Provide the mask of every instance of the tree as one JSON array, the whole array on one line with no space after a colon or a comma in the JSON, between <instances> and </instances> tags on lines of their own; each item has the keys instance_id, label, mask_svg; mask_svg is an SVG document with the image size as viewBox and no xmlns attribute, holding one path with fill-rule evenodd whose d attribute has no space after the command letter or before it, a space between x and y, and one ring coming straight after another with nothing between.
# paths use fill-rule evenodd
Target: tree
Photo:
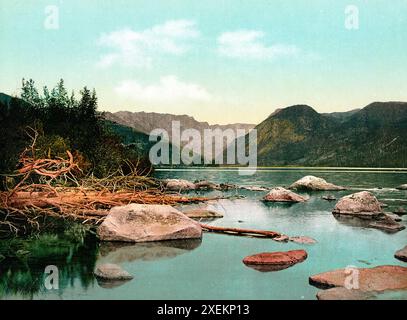
<instances>
[{"instance_id":1,"label":"tree","mask_svg":"<svg viewBox=\"0 0 407 320\"><path fill-rule=\"evenodd\" d=\"M34 80L30 79L27 81L24 80L26 79L22 79L22 88L21 99L27 103L37 108L41 107L42 105L42 100L35 86Z\"/></svg>"}]
</instances>

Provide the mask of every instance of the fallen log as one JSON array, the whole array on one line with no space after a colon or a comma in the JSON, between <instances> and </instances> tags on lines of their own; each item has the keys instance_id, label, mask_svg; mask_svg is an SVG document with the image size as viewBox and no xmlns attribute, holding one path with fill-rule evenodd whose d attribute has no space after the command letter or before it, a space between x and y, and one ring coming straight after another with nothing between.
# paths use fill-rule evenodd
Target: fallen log
<instances>
[{"instance_id":1,"label":"fallen log","mask_svg":"<svg viewBox=\"0 0 407 320\"><path fill-rule=\"evenodd\" d=\"M289 237L285 235L278 232L272 231L261 230L247 229L237 228L225 227L213 226L205 224L201 224L201 227L204 231L221 233L235 235L239 236L254 237L270 238L279 241L288 241Z\"/></svg>"}]
</instances>

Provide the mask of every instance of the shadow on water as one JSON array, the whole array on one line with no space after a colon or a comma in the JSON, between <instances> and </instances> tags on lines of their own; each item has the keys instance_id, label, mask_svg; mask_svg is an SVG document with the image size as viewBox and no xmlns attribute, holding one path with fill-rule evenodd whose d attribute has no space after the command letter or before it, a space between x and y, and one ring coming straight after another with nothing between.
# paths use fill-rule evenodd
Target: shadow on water
<instances>
[{"instance_id":1,"label":"shadow on water","mask_svg":"<svg viewBox=\"0 0 407 320\"><path fill-rule=\"evenodd\" d=\"M0 241L0 299L7 297L11 297L31 299L36 295L48 291L45 287L45 279L52 273L45 273L45 267L52 265L58 267L59 288L57 293L62 294L64 289L76 286L78 280L83 289L93 285L94 281L93 272L97 254L97 245L95 236L88 233L79 239L75 239L65 234L61 235L49 234L37 235L24 239L18 238L6 239Z\"/></svg>"},{"instance_id":2,"label":"shadow on water","mask_svg":"<svg viewBox=\"0 0 407 320\"><path fill-rule=\"evenodd\" d=\"M190 239L188 240L176 240L155 242L135 243L137 244L118 242L104 242L100 244L99 251L99 255L97 260L97 264L106 263L113 263L118 264L127 262L142 261L152 261L173 258L198 248L201 244L201 239Z\"/></svg>"},{"instance_id":3,"label":"shadow on water","mask_svg":"<svg viewBox=\"0 0 407 320\"><path fill-rule=\"evenodd\" d=\"M261 201L264 205L265 206L269 208L272 207L284 209L285 208L289 208L295 205L297 205L300 203L290 202L279 202L265 201L263 200Z\"/></svg>"},{"instance_id":4,"label":"shadow on water","mask_svg":"<svg viewBox=\"0 0 407 320\"><path fill-rule=\"evenodd\" d=\"M365 219L357 217L353 217L341 215L334 214L335 219L341 224L344 225L351 227L360 228L364 228L368 229L375 228L371 225L376 222L380 222L382 220L374 220L365 218ZM393 234L403 230L397 229L376 228L375 229L387 234Z\"/></svg>"},{"instance_id":5,"label":"shadow on water","mask_svg":"<svg viewBox=\"0 0 407 320\"><path fill-rule=\"evenodd\" d=\"M271 272L283 270L288 268L292 266L290 265L272 265L262 264L264 265L258 264L257 265L251 264L244 264L248 267L253 269L257 271L264 272Z\"/></svg>"}]
</instances>

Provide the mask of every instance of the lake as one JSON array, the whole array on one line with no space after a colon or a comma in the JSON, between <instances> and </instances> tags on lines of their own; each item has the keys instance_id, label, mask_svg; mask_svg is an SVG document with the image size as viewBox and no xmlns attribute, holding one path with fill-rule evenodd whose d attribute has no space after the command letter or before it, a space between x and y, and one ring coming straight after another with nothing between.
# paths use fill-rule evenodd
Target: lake
<instances>
[{"instance_id":1,"label":"lake","mask_svg":"<svg viewBox=\"0 0 407 320\"><path fill-rule=\"evenodd\" d=\"M30 252L19 252L24 258L10 262L0 261L0 299L255 299L314 299L318 289L308 284L309 276L322 272L349 266L370 267L387 264L396 265L406 265L394 258L394 252L407 245L407 229L391 235L379 230L352 226L337 221L331 213L336 201L330 202L322 199L322 195L333 194L338 200L341 196L367 189L375 194L380 201L389 205L387 211L402 206L407 207L407 192L395 189L398 185L407 183L407 171L328 170L324 169L312 170L294 169L261 169L251 176L239 176L236 169L163 170L154 172L157 178L180 178L189 180L206 179L217 183L226 182L242 185L271 186L286 186L306 175L316 175L336 184L347 186L351 190L335 192L306 192L311 197L308 202L290 205L266 204L260 201L266 192L255 192L244 190L225 192L226 196L239 195L245 198L240 197L208 202L209 207L223 214L223 218L208 222L214 225L279 231L290 236L307 236L318 240L316 244L279 243L269 239L250 238L210 233L204 233L202 241L195 240L136 244L130 245L108 243L98 244L93 237L87 237L80 243L56 239L52 242L39 239L30 240ZM242 260L245 256L268 251L284 251L304 248L309 255L305 261L287 269L273 272L260 272L243 265ZM134 276L133 280L117 286L98 283L92 273L95 263L110 262L118 264ZM44 285L44 268L48 265L56 265L59 270L59 289L47 290ZM405 293L392 293L391 298L407 299ZM208 196L222 195L220 191L199 193ZM406 224L405 216L401 223Z\"/></svg>"}]
</instances>

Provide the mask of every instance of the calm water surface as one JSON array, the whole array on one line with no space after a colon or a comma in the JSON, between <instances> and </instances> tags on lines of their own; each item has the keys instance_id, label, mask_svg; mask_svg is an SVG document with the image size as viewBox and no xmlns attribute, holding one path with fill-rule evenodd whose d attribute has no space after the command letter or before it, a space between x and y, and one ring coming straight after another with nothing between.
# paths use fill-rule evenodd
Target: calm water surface
<instances>
[{"instance_id":1,"label":"calm water surface","mask_svg":"<svg viewBox=\"0 0 407 320\"><path fill-rule=\"evenodd\" d=\"M260 201L265 192L235 191L228 193L242 195L245 199L210 201L209 207L224 214L224 218L209 222L213 225L274 230L292 236L304 235L315 238L319 243L312 245L289 243L278 243L268 239L248 238L206 233L201 241L181 241L128 245L116 244L99 244L87 239L83 245L72 243L55 244L52 248L45 244L32 244L36 249L22 262L11 262L0 261L0 298L5 299L221 299L314 299L318 290L308 284L309 275L349 266L366 267L388 264L404 265L393 257L393 253L407 244L407 229L392 235L378 230L351 226L337 221L330 212L336 203L320 199L324 194L334 194L337 198L361 190L368 190L374 193L379 200L389 205L388 211L401 206L407 207L407 191L395 190L396 186L407 183L407 172L362 172L291 170L259 170L254 176L239 176L236 170L189 171L156 171L155 176L161 178L181 178L190 180L205 179L218 183L227 182L241 185L274 186L287 186L304 175L313 174L339 185L349 186L351 190L336 192L313 192L308 194L311 198L309 202L291 205L265 204ZM283 251L304 248L308 253L308 259L290 268L276 272L260 272L247 267L241 262L245 256L266 251ZM97 283L92 273L95 263L111 262L118 264L134 276L132 281L116 286ZM46 290L43 285L43 270L47 264L55 264L60 270L60 288L56 290ZM407 298L404 293L393 293L382 298ZM218 191L208 195L220 195ZM401 223L406 224L406 217Z\"/></svg>"}]
</instances>

